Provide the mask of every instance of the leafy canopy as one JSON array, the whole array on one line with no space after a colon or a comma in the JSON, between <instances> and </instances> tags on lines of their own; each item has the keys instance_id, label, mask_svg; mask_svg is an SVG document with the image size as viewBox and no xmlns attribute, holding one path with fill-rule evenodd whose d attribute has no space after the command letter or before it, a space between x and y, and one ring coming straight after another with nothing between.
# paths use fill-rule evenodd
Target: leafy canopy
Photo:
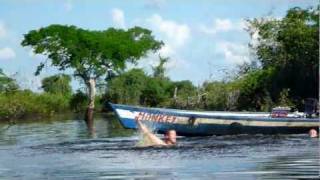
<instances>
[{"instance_id":1,"label":"leafy canopy","mask_svg":"<svg viewBox=\"0 0 320 180\"><path fill-rule=\"evenodd\" d=\"M318 98L319 77L318 73L319 65L319 6L316 8L306 8L308 9L295 8L289 9L285 17L281 19L274 19L266 18L249 20L249 33L258 37L255 42L251 47L256 53L259 68L255 67L251 68L251 72L245 69L241 87L241 95L243 102L239 102L245 107L253 107L256 105L262 104L267 101L278 102L285 93L286 98L294 99L299 108L302 109L302 100L306 98Z\"/></svg>"},{"instance_id":2,"label":"leafy canopy","mask_svg":"<svg viewBox=\"0 0 320 180\"><path fill-rule=\"evenodd\" d=\"M24 35L24 39L21 44L24 46L31 46L35 54L46 54L51 61L51 65L59 68L59 70L64 70L68 68L74 69L74 75L86 80L90 78L98 78L101 76L106 74L111 69L117 71L122 71L126 66L127 61L135 63L142 57L146 55L149 50L157 51L161 47L163 43L154 39L150 30L139 27L136 27L126 30L111 28L101 31L94 31L82 29L75 26L55 25L50 25L50 26L31 31ZM40 63L35 74L38 75L45 65L45 63Z\"/></svg>"}]
</instances>

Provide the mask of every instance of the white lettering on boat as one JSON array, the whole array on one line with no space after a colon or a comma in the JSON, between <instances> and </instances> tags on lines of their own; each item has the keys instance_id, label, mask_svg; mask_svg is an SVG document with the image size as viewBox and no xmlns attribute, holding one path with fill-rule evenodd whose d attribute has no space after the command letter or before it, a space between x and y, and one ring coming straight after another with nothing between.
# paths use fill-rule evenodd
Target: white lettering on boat
<instances>
[{"instance_id":1,"label":"white lettering on boat","mask_svg":"<svg viewBox=\"0 0 320 180\"><path fill-rule=\"evenodd\" d=\"M175 116L160 114L155 114L143 112L139 112L139 113L136 117L135 115L135 120L141 120L150 121L166 123L173 123L175 122L177 118Z\"/></svg>"}]
</instances>

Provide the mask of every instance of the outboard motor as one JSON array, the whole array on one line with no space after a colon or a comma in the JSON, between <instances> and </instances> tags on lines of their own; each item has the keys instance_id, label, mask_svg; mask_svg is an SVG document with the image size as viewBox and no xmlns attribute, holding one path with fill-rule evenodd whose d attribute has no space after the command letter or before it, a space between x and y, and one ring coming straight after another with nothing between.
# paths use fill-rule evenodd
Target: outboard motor
<instances>
[{"instance_id":1,"label":"outboard motor","mask_svg":"<svg viewBox=\"0 0 320 180\"><path fill-rule=\"evenodd\" d=\"M307 98L305 101L305 113L308 118L311 118L313 114L317 114L318 112L317 113L318 107L317 109L318 105L317 99L313 98Z\"/></svg>"}]
</instances>

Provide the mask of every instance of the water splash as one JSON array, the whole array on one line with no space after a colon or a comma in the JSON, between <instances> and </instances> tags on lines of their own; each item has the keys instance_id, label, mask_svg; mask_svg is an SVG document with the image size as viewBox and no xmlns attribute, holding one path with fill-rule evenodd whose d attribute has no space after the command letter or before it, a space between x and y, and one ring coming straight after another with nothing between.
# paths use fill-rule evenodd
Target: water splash
<instances>
[{"instance_id":1,"label":"water splash","mask_svg":"<svg viewBox=\"0 0 320 180\"><path fill-rule=\"evenodd\" d=\"M159 145L153 142L155 141L152 141L152 140L148 135L144 133L139 129L137 133L138 137L139 137L139 141L136 143L136 147L146 147L157 146ZM155 131L155 127L151 125L146 126L150 132L154 132Z\"/></svg>"}]
</instances>

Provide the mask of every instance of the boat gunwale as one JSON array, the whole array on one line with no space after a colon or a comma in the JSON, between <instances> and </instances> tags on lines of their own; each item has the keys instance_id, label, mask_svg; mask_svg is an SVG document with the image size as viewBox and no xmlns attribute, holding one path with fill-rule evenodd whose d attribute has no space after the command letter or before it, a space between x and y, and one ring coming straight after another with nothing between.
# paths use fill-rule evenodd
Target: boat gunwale
<instances>
[{"instance_id":1,"label":"boat gunwale","mask_svg":"<svg viewBox=\"0 0 320 180\"><path fill-rule=\"evenodd\" d=\"M211 114L200 114L196 112L198 111L192 111L175 109L155 108L144 107L119 104L114 104L110 103L113 109L120 109L132 111L132 110L140 112L146 112L150 113L163 114L167 113L167 114L181 117L185 117L206 118L210 119L241 120L259 121L278 122L319 122L320 124L319 118L311 118L291 117L275 118L268 116L261 117L253 116L237 116L237 112L234 113L232 112L228 114L232 114L235 116L224 116ZM117 115L122 119L121 115L116 112ZM213 112L211 111L202 111L203 113L208 112ZM217 112L223 113L223 111L214 111ZM252 113L252 115L256 114L259 115L258 113ZM270 115L270 113L267 114ZM193 113L188 113L191 112Z\"/></svg>"}]
</instances>

